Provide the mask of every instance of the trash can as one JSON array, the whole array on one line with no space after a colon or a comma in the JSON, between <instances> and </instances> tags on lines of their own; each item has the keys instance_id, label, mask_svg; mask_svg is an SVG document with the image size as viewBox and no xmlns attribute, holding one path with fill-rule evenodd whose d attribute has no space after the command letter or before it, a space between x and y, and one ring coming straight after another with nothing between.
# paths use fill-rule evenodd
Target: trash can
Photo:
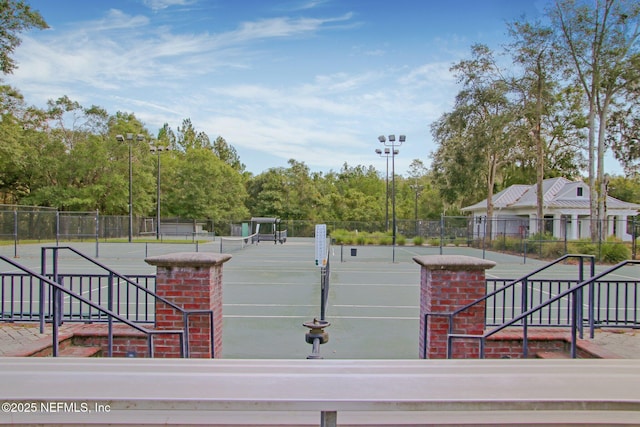
<instances>
[{"instance_id":1,"label":"trash can","mask_svg":"<svg viewBox=\"0 0 640 427\"><path fill-rule=\"evenodd\" d=\"M351 248L351 256L357 256L357 248Z\"/></svg>"}]
</instances>

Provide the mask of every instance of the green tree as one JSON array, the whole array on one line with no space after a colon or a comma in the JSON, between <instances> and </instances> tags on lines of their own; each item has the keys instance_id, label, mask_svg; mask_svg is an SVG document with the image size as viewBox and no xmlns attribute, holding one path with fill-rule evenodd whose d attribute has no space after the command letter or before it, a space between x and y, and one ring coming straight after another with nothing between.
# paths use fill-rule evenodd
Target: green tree
<instances>
[{"instance_id":1,"label":"green tree","mask_svg":"<svg viewBox=\"0 0 640 427\"><path fill-rule=\"evenodd\" d=\"M282 217L287 203L286 190L286 186L287 180L285 168L271 168L266 171L252 178L247 185L248 198L247 202L247 206L253 216L278 217Z\"/></svg>"},{"instance_id":2,"label":"green tree","mask_svg":"<svg viewBox=\"0 0 640 427\"><path fill-rule=\"evenodd\" d=\"M235 148L231 145L227 143L223 137L220 136L214 141L212 149L219 159L228 164L235 170L240 173L244 172L246 167L240 160L240 158Z\"/></svg>"},{"instance_id":3,"label":"green tree","mask_svg":"<svg viewBox=\"0 0 640 427\"><path fill-rule=\"evenodd\" d=\"M336 217L345 221L382 221L384 218L385 186L378 173L372 166L367 167L360 165L352 167L345 163L340 172L336 175L334 184L336 191L330 194L328 204Z\"/></svg>"},{"instance_id":4,"label":"green tree","mask_svg":"<svg viewBox=\"0 0 640 427\"><path fill-rule=\"evenodd\" d=\"M537 22L515 21L508 26L512 42L506 49L521 72L511 80L517 101L521 107L520 118L522 124L519 137L519 151L522 155L521 159L507 168L512 179L506 179L505 185L532 182L528 177L530 171L535 171L536 193L536 215L538 219L538 230L542 229L542 221L544 217L543 188L543 180L548 177L558 175L575 175L578 168L574 159L575 148L572 136L578 132L577 125L582 123L574 118L581 115L582 107L581 102L571 102L570 94L577 93L569 86L566 91L559 85L561 60L557 55L558 50L553 38L553 30ZM518 178L516 165L520 166L522 174Z\"/></svg>"},{"instance_id":5,"label":"green tree","mask_svg":"<svg viewBox=\"0 0 640 427\"><path fill-rule=\"evenodd\" d=\"M609 177L607 191L608 195L621 200L632 203L640 203L640 177L637 176L630 178L619 176Z\"/></svg>"},{"instance_id":6,"label":"green tree","mask_svg":"<svg viewBox=\"0 0 640 427\"><path fill-rule=\"evenodd\" d=\"M638 38L640 34L640 6L637 2L622 0L599 0L594 3L577 0L557 0L550 13L560 41L561 55L569 59L569 63L565 70L581 85L588 104L588 155L590 191L590 216L596 219L605 218L605 196L604 161L607 123L612 105L628 83L624 77L634 65L633 59L638 52ZM599 237L597 227L592 227L591 234L594 240ZM607 231L602 226L602 232Z\"/></svg>"},{"instance_id":7,"label":"green tree","mask_svg":"<svg viewBox=\"0 0 640 427\"><path fill-rule=\"evenodd\" d=\"M185 151L196 148L204 148L211 149L212 147L210 140L206 133L197 130L189 118L183 120L181 127L178 127L176 137L176 145L178 149Z\"/></svg>"},{"instance_id":8,"label":"green tree","mask_svg":"<svg viewBox=\"0 0 640 427\"><path fill-rule=\"evenodd\" d=\"M192 148L183 153L176 152L164 163L168 165L163 169L163 173L166 177L167 181L172 183L172 189L163 197L163 205L169 215L192 219L225 219L246 218L249 214L244 204L247 196L242 176L230 166L222 161L208 148Z\"/></svg>"},{"instance_id":9,"label":"green tree","mask_svg":"<svg viewBox=\"0 0 640 427\"><path fill-rule=\"evenodd\" d=\"M640 75L640 54L636 54L632 60L635 64L624 77L628 83L625 88L624 99L620 101L615 111L612 112L607 125L607 144L612 147L615 156L623 166L627 176L637 175L640 171Z\"/></svg>"},{"instance_id":10,"label":"green tree","mask_svg":"<svg viewBox=\"0 0 640 427\"><path fill-rule=\"evenodd\" d=\"M524 69L523 77L516 80L516 85L520 90L524 114L535 150L534 162L536 173L538 230L542 230L542 221L544 217L543 204L543 186L546 151L545 139L543 135L543 116L547 115L552 95L551 76L555 67L554 60L554 49L551 43L551 30L537 25L524 22L514 22L510 28L510 33L513 39L512 49L515 64L520 64Z\"/></svg>"},{"instance_id":11,"label":"green tree","mask_svg":"<svg viewBox=\"0 0 640 427\"><path fill-rule=\"evenodd\" d=\"M0 111L2 120L0 122L0 164L0 192L4 203L17 203L21 197L29 193L29 185L26 173L28 162L28 151L23 142L23 128L18 116L24 107L24 102L21 94L11 87L2 85L0 89Z\"/></svg>"},{"instance_id":12,"label":"green tree","mask_svg":"<svg viewBox=\"0 0 640 427\"><path fill-rule=\"evenodd\" d=\"M494 60L492 52L485 45L473 45L471 59L461 61L452 67L462 88L456 97L454 110L443 115L432 127L432 133L439 146L433 156L433 167L445 200L449 202L476 201L479 196L484 194L487 198L487 215L490 219L493 214L492 197L496 188L501 168L514 160L514 154L517 148L517 137L519 132L513 127L517 125L517 110L510 100L508 84Z\"/></svg>"},{"instance_id":13,"label":"green tree","mask_svg":"<svg viewBox=\"0 0 640 427\"><path fill-rule=\"evenodd\" d=\"M50 28L38 11L32 9L26 2L19 0L4 0L0 2L0 34L0 70L5 74L11 74L17 65L11 56L17 47L22 43L19 34L32 28L43 29Z\"/></svg>"}]
</instances>

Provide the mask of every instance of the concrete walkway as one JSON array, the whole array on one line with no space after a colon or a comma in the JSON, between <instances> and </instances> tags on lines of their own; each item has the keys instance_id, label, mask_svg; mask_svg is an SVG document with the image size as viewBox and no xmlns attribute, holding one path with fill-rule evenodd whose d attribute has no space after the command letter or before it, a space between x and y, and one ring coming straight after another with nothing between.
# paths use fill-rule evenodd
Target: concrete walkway
<instances>
[{"instance_id":1,"label":"concrete walkway","mask_svg":"<svg viewBox=\"0 0 640 427\"><path fill-rule=\"evenodd\" d=\"M595 345L602 347L624 359L640 359L640 330L636 329L621 329L605 328L600 330L596 330L594 339L593 341Z\"/></svg>"},{"instance_id":2,"label":"concrete walkway","mask_svg":"<svg viewBox=\"0 0 640 427\"><path fill-rule=\"evenodd\" d=\"M52 329L50 324L46 325L45 333L41 335L38 323L0 323L0 357L23 356L50 345L52 340ZM640 359L640 330L604 328L597 330L593 340L585 339L580 341L587 343L590 347L604 349L603 354L610 354L622 359ZM60 339L73 334L73 329L82 326L78 324L66 323L59 329ZM326 358L332 358L328 354Z\"/></svg>"},{"instance_id":3,"label":"concrete walkway","mask_svg":"<svg viewBox=\"0 0 640 427\"><path fill-rule=\"evenodd\" d=\"M8 323L0 322L0 357L20 357L29 355L37 351L52 345L52 326L48 323L45 328L45 333L40 333L39 323ZM78 325L66 324L59 328L59 340L60 340L72 335L72 329Z\"/></svg>"}]
</instances>

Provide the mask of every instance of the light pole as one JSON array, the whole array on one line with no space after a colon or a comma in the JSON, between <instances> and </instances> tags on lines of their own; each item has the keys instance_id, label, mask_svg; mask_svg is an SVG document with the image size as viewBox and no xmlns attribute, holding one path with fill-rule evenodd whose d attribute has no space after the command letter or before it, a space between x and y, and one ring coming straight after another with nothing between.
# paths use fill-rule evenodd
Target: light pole
<instances>
[{"instance_id":1,"label":"light pole","mask_svg":"<svg viewBox=\"0 0 640 427\"><path fill-rule=\"evenodd\" d=\"M133 223L133 206L132 183L132 153L133 133L126 133L126 139L129 145L129 199L128 208L129 224L128 241L132 243ZM116 140L120 142L125 142L125 137L122 135L116 135ZM138 134L136 140L141 142L144 138L144 135Z\"/></svg>"},{"instance_id":2,"label":"light pole","mask_svg":"<svg viewBox=\"0 0 640 427\"><path fill-rule=\"evenodd\" d=\"M423 188L423 186L418 184L417 179L416 180L415 184L410 184L410 186L415 192L415 208L414 212L415 222L415 234L417 237L419 233L418 220L418 199L421 192Z\"/></svg>"},{"instance_id":3,"label":"light pole","mask_svg":"<svg viewBox=\"0 0 640 427\"><path fill-rule=\"evenodd\" d=\"M394 136L393 134L388 136L388 142L384 135L379 136L378 139L381 143L388 147L389 146L391 147L392 169L392 243L393 247L392 254L392 262L395 262L395 257L396 235L397 231L396 222L395 197L395 156L400 152L394 148L397 146L400 146L406 139L406 135L399 135L398 141L396 142L395 134Z\"/></svg>"},{"instance_id":4,"label":"light pole","mask_svg":"<svg viewBox=\"0 0 640 427\"><path fill-rule=\"evenodd\" d=\"M169 151L171 147L165 147L152 143L150 146L150 151L157 154L157 183L156 206L156 239L159 240L160 238L160 230L161 218L160 209L161 185L161 181L160 166L161 168L160 154L164 151Z\"/></svg>"},{"instance_id":5,"label":"light pole","mask_svg":"<svg viewBox=\"0 0 640 427\"><path fill-rule=\"evenodd\" d=\"M387 233L389 228L389 171L389 157L391 157L391 152L389 148L384 148L384 152L380 149L376 149L375 152L381 157L386 157L386 194L385 215L385 225ZM396 149L396 154L398 154L397 151Z\"/></svg>"}]
</instances>

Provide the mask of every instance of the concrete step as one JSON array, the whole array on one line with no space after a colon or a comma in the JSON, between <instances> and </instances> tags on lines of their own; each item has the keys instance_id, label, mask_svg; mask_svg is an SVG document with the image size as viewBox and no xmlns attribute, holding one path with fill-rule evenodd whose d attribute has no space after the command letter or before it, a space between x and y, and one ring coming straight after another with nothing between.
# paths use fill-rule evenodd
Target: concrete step
<instances>
[{"instance_id":1,"label":"concrete step","mask_svg":"<svg viewBox=\"0 0 640 427\"><path fill-rule=\"evenodd\" d=\"M569 353L558 351L543 351L536 353L536 358L545 359L571 359L571 357Z\"/></svg>"},{"instance_id":2,"label":"concrete step","mask_svg":"<svg viewBox=\"0 0 640 427\"><path fill-rule=\"evenodd\" d=\"M58 357L102 357L102 349L99 347L87 347L71 345L59 350Z\"/></svg>"}]
</instances>

